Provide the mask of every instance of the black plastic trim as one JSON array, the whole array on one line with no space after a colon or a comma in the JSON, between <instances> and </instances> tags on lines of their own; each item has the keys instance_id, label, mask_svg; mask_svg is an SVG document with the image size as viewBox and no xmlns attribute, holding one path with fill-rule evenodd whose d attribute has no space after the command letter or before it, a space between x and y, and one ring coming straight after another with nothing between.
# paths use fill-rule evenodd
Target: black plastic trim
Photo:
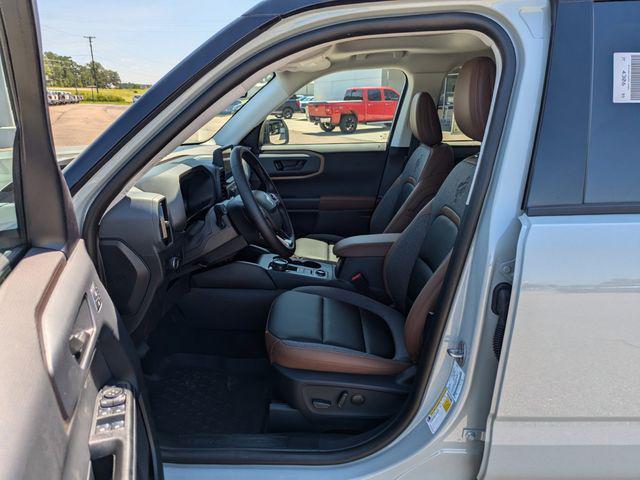
<instances>
[{"instance_id":1,"label":"black plastic trim","mask_svg":"<svg viewBox=\"0 0 640 480\"><path fill-rule=\"evenodd\" d=\"M640 213L640 204L636 203L603 203L601 204L587 204L565 205L540 206L536 207L528 207L526 211L528 216L532 217L537 216L563 216L586 215L623 214L636 214Z\"/></svg>"},{"instance_id":2,"label":"black plastic trim","mask_svg":"<svg viewBox=\"0 0 640 480\"><path fill-rule=\"evenodd\" d=\"M437 315L433 321L419 361L416 382L406 407L382 434L347 449L305 452L251 450L213 450L207 453L207 463L236 464L290 464L329 465L350 462L369 456L386 446L405 430L414 418L422 402L459 280L475 231L490 182L511 96L516 69L516 55L509 36L502 27L489 18L474 13L439 13L388 18L379 18L349 22L322 28L293 37L260 52L217 82L191 104L172 122L137 153L114 177L108 189L103 190L94 201L86 217L84 233L95 259L98 223L106 208L128 180L188 124L216 100L243 79L277 60L302 49L334 40L365 35L419 31L474 30L484 33L495 42L503 62L491 126L487 133L482 161L479 167L470 204L464 217L446 278Z\"/></svg>"}]
</instances>

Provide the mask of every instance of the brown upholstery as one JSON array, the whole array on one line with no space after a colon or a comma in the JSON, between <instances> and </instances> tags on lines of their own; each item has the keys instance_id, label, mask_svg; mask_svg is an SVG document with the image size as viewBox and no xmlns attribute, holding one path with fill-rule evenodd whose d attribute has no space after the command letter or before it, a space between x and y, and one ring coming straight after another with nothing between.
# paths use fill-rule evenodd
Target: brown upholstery
<instances>
[{"instance_id":1,"label":"brown upholstery","mask_svg":"<svg viewBox=\"0 0 640 480\"><path fill-rule=\"evenodd\" d=\"M420 351L423 341L423 332L429 315L435 308L445 276L449 261L450 254L446 259L436 270L434 274L425 285L411 307L405 323L404 336L406 347L412 361L416 361Z\"/></svg>"},{"instance_id":2,"label":"brown upholstery","mask_svg":"<svg viewBox=\"0 0 640 480\"><path fill-rule=\"evenodd\" d=\"M425 92L421 92L414 95L410 108L410 127L413 134L420 143L430 146L439 145L442 141L442 134L440 122L435 104L430 94Z\"/></svg>"},{"instance_id":3,"label":"brown upholstery","mask_svg":"<svg viewBox=\"0 0 640 480\"><path fill-rule=\"evenodd\" d=\"M378 375L394 375L409 367L409 362L405 362L368 355L355 352L333 350L320 347L312 344L300 345L280 339L271 334L267 331L265 336L268 355L272 363L285 367L297 369L327 372Z\"/></svg>"},{"instance_id":4,"label":"brown upholstery","mask_svg":"<svg viewBox=\"0 0 640 480\"><path fill-rule=\"evenodd\" d=\"M461 68L455 88L454 109L454 114L456 122L462 132L469 137L478 141L482 141L491 104L495 79L495 63L489 57L478 57L465 62Z\"/></svg>"}]
</instances>

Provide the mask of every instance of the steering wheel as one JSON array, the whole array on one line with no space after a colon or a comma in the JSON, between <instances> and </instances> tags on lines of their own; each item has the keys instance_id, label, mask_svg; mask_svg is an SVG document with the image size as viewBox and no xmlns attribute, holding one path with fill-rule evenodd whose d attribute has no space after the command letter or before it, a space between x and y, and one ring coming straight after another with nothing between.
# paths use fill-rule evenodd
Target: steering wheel
<instances>
[{"instance_id":1,"label":"steering wheel","mask_svg":"<svg viewBox=\"0 0 640 480\"><path fill-rule=\"evenodd\" d=\"M230 161L231 170L236 187L243 202L245 211L268 245L274 252L284 257L290 257L295 251L295 237L291 221L285 206L273 182L257 158L249 148L241 146L235 146L231 152ZM251 185L251 177L252 171L257 176L262 190L253 189Z\"/></svg>"}]
</instances>

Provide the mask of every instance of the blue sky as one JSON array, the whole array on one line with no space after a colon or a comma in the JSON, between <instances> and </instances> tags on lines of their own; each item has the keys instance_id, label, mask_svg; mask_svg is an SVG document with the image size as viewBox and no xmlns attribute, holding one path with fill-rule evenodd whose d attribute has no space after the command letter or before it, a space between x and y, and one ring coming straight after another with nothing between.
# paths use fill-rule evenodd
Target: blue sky
<instances>
[{"instance_id":1,"label":"blue sky","mask_svg":"<svg viewBox=\"0 0 640 480\"><path fill-rule=\"evenodd\" d=\"M93 0L38 0L43 50L70 56L79 63L84 64L90 60L89 45L85 35L95 36L94 45L95 59L106 67L118 71L122 81L153 83L216 32L256 4L259 0L111 0L100 2Z\"/></svg>"}]
</instances>

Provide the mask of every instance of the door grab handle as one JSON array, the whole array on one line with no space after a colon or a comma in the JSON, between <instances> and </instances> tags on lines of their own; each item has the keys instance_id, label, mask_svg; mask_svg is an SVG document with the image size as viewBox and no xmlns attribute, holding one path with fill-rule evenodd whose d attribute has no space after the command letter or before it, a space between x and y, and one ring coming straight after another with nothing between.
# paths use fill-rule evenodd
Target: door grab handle
<instances>
[{"instance_id":1,"label":"door grab handle","mask_svg":"<svg viewBox=\"0 0 640 480\"><path fill-rule=\"evenodd\" d=\"M273 163L276 170L279 171L292 171L301 170L306 162L306 160L284 160L286 161L279 160L275 160Z\"/></svg>"},{"instance_id":2,"label":"door grab handle","mask_svg":"<svg viewBox=\"0 0 640 480\"><path fill-rule=\"evenodd\" d=\"M82 330L73 334L69 338L69 348L72 355L79 361L82 357L83 352L88 344L91 337L89 330Z\"/></svg>"}]
</instances>

